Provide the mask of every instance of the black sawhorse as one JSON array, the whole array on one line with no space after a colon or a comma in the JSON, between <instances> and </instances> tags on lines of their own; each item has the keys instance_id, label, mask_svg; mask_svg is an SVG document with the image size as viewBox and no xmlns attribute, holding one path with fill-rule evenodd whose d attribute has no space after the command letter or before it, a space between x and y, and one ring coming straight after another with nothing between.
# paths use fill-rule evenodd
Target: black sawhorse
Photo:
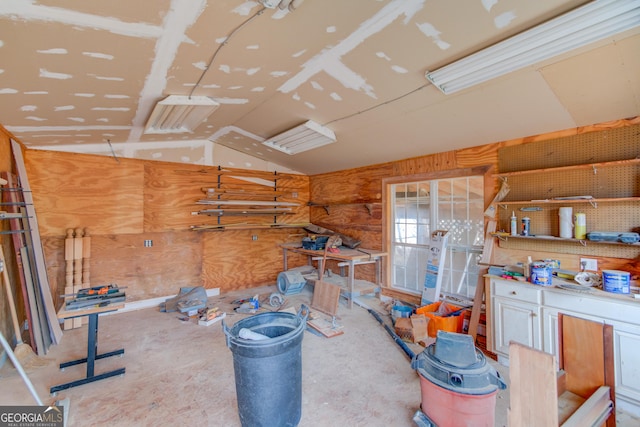
<instances>
[{"instance_id":1,"label":"black sawhorse","mask_svg":"<svg viewBox=\"0 0 640 427\"><path fill-rule=\"evenodd\" d=\"M61 369L80 364L86 363L86 377L81 379L54 386L50 388L51 395L54 395L59 391L82 385L118 375L124 375L126 368L121 368L101 374L95 375L94 371L95 361L109 357L124 354L124 349L121 349L97 355L98 321L99 315L106 312L115 311L125 306L121 304L116 306L96 307L86 310L81 310L67 311L63 308L58 314L58 317L62 319L85 316L89 316L88 331L87 357L59 364Z\"/></svg>"}]
</instances>

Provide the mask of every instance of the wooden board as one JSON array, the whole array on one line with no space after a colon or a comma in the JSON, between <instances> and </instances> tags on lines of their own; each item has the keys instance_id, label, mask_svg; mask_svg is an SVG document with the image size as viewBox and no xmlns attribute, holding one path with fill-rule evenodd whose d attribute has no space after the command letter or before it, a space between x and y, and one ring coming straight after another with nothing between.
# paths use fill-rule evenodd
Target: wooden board
<instances>
[{"instance_id":1,"label":"wooden board","mask_svg":"<svg viewBox=\"0 0 640 427\"><path fill-rule=\"evenodd\" d=\"M311 308L334 317L337 313L341 288L340 286L323 281L317 281L314 287L314 290Z\"/></svg>"},{"instance_id":2,"label":"wooden board","mask_svg":"<svg viewBox=\"0 0 640 427\"><path fill-rule=\"evenodd\" d=\"M556 385L556 379L555 356L531 348L518 343L512 342L509 347L510 405L508 413L509 426L514 427L541 426L558 426L558 401Z\"/></svg>"},{"instance_id":3,"label":"wooden board","mask_svg":"<svg viewBox=\"0 0 640 427\"><path fill-rule=\"evenodd\" d=\"M121 158L118 163L111 157L40 150L27 150L25 161L41 228L40 232L43 237L64 235L70 225L78 227L90 227L93 234L138 233L143 231L143 199L146 195L143 168L144 162Z\"/></svg>"},{"instance_id":4,"label":"wooden board","mask_svg":"<svg viewBox=\"0 0 640 427\"><path fill-rule=\"evenodd\" d=\"M560 366L566 373L566 389L586 399L600 386L604 384L605 373L603 333L603 324L578 318L564 314L558 328L562 331L559 346L563 350ZM584 344L588 342L588 349Z\"/></svg>"},{"instance_id":5,"label":"wooden board","mask_svg":"<svg viewBox=\"0 0 640 427\"><path fill-rule=\"evenodd\" d=\"M37 287L42 298L44 310L47 318L50 335L51 340L53 344L58 344L62 337L62 330L56 316L55 309L48 280L44 255L40 236L38 220L36 214L30 185L22 153L22 147L16 142L12 140L12 148L21 185L26 206L27 220L31 231L30 235L35 262L33 266L36 273L34 277L37 277ZM42 349L45 353L48 348Z\"/></svg>"},{"instance_id":6,"label":"wooden board","mask_svg":"<svg viewBox=\"0 0 640 427\"><path fill-rule=\"evenodd\" d=\"M329 338L344 334L343 326L338 324L334 324L333 319L325 314L316 312L311 312L307 321L307 325L315 330L316 330L326 337Z\"/></svg>"}]
</instances>

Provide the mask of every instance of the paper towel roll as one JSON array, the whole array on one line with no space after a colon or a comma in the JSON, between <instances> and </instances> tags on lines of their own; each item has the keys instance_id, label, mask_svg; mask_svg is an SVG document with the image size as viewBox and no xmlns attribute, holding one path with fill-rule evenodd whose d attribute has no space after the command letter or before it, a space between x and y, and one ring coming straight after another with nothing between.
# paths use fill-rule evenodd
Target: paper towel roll
<instances>
[{"instance_id":1,"label":"paper towel roll","mask_svg":"<svg viewBox=\"0 0 640 427\"><path fill-rule=\"evenodd\" d=\"M573 224L572 207L559 207L559 237L564 238L572 238L573 234Z\"/></svg>"}]
</instances>

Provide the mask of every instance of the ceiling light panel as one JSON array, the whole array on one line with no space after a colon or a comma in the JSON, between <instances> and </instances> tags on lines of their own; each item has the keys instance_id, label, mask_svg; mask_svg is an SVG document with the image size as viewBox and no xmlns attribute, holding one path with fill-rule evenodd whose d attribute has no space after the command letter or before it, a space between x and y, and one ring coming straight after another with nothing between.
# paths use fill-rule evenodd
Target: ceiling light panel
<instances>
[{"instance_id":1,"label":"ceiling light panel","mask_svg":"<svg viewBox=\"0 0 640 427\"><path fill-rule=\"evenodd\" d=\"M432 72L427 71L425 77L445 94L450 94L506 74L630 29L640 26L640 0L597 0L551 20Z\"/></svg>"},{"instance_id":2,"label":"ceiling light panel","mask_svg":"<svg viewBox=\"0 0 640 427\"><path fill-rule=\"evenodd\" d=\"M334 132L326 127L312 121L307 122L266 140L262 143L266 146L290 155L296 154L336 142L336 138Z\"/></svg>"},{"instance_id":3,"label":"ceiling light panel","mask_svg":"<svg viewBox=\"0 0 640 427\"><path fill-rule=\"evenodd\" d=\"M157 103L146 125L144 133L149 134L180 133L191 133L211 115L221 104L208 97L204 96L191 96L171 95Z\"/></svg>"}]
</instances>

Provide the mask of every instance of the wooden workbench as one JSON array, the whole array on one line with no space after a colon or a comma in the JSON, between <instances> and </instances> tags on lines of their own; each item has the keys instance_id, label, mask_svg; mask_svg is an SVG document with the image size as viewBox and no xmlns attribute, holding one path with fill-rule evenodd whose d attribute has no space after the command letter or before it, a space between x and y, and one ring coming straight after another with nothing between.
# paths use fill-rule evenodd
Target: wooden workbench
<instances>
[{"instance_id":1,"label":"wooden workbench","mask_svg":"<svg viewBox=\"0 0 640 427\"><path fill-rule=\"evenodd\" d=\"M357 265L370 264L375 264L376 276L376 287L381 287L381 259L389 254L385 252L371 249L359 248L353 249L341 246L338 252L327 252L326 257L327 259L339 261L339 266L348 266L347 285L347 292L342 293L347 299L349 308L353 307L353 297L357 296L355 289L355 268ZM288 271L287 251L307 255L309 266L314 259L318 262L318 271L320 275L323 270L323 262L324 250L303 249L300 243L287 243L279 245L283 248L283 263L284 271ZM318 277L319 281L323 278Z\"/></svg>"}]
</instances>

